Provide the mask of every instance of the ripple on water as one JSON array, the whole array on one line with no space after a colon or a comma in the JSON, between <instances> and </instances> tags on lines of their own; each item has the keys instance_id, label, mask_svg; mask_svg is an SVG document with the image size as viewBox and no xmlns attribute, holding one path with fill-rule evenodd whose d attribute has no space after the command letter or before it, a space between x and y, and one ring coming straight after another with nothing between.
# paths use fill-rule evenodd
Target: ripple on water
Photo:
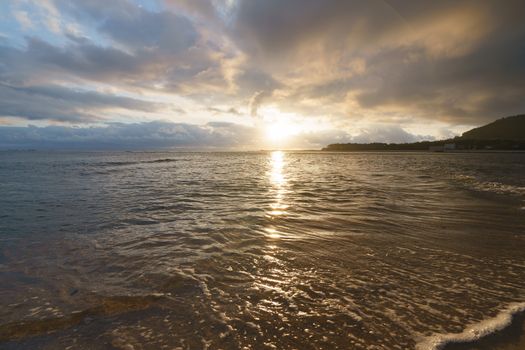
<instances>
[{"instance_id":1,"label":"ripple on water","mask_svg":"<svg viewBox=\"0 0 525 350\"><path fill-rule=\"evenodd\" d=\"M449 341L465 340L472 334L479 336L506 325L512 308L525 300L525 262L523 258L525 223L514 189L525 187L521 155L503 155L495 160L489 155L368 154L262 153L134 153L49 155L18 160L17 166L0 168L0 191L11 194L0 202L2 211L0 257L0 340L6 348L63 348L76 343L79 349L104 348L296 348L385 349L436 348ZM466 175L498 189L497 196L486 196Z\"/></svg>"}]
</instances>

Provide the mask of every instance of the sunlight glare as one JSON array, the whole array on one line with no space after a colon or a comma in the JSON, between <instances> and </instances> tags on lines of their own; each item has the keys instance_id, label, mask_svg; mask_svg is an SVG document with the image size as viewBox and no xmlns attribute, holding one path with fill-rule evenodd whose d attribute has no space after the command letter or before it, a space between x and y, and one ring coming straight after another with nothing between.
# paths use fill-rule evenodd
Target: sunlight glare
<instances>
[{"instance_id":1,"label":"sunlight glare","mask_svg":"<svg viewBox=\"0 0 525 350\"><path fill-rule=\"evenodd\" d=\"M280 142L285 141L296 133L293 126L287 123L282 122L278 122L268 126L266 130L266 134L268 139L273 142Z\"/></svg>"},{"instance_id":2,"label":"sunlight glare","mask_svg":"<svg viewBox=\"0 0 525 350\"><path fill-rule=\"evenodd\" d=\"M285 163L284 158L284 152L280 151L275 151L271 153L270 164L271 167L270 172L270 181L273 186L272 190L275 201L269 205L271 209L268 213L271 217L280 216L286 214L286 210L289 206L284 203L286 178L285 177L283 171Z\"/></svg>"}]
</instances>

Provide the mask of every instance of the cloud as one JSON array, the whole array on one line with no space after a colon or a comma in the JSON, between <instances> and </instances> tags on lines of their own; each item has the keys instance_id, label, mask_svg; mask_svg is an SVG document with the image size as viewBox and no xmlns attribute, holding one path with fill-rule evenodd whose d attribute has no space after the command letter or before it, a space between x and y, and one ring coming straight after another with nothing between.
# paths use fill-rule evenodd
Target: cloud
<instances>
[{"instance_id":1,"label":"cloud","mask_svg":"<svg viewBox=\"0 0 525 350\"><path fill-rule=\"evenodd\" d=\"M214 114L220 115L223 114L229 114L239 116L243 115L242 114L239 110L233 107L223 109L223 108L212 107L208 107L206 110Z\"/></svg>"},{"instance_id":2,"label":"cloud","mask_svg":"<svg viewBox=\"0 0 525 350\"><path fill-rule=\"evenodd\" d=\"M179 9L187 12L193 15L199 15L209 20L212 19L213 21L218 14L214 5L214 1L204 0L167 0L167 4L175 5Z\"/></svg>"},{"instance_id":3,"label":"cloud","mask_svg":"<svg viewBox=\"0 0 525 350\"><path fill-rule=\"evenodd\" d=\"M57 0L26 0L11 7L13 29L0 38L0 114L31 120L43 120L75 123L116 120L111 114L101 112L120 109L119 120L136 120L138 110L146 121L158 117L159 105L142 99L185 101L184 110L207 111L207 121L213 122L218 118L234 121L243 110L256 117L261 106L271 106L274 110L317 120L330 120L334 127L351 131L356 122L366 130L360 138L392 141L412 139L400 130L414 130L412 126L434 123L456 130L461 126L479 125L497 117L522 113L525 109L525 46L524 2L520 0L467 2L422 0L415 3L402 0L235 0L164 0L142 7L132 0L101 0L79 1ZM377 123L389 124L388 131L376 127ZM105 98L99 91L112 91ZM435 135L447 133L437 129ZM189 112L183 118L194 118Z\"/></svg>"},{"instance_id":4,"label":"cloud","mask_svg":"<svg viewBox=\"0 0 525 350\"><path fill-rule=\"evenodd\" d=\"M397 25L402 24L401 20L386 3L378 1L354 0L291 0L284 2L277 0L255 0L251 1L240 1L235 22L232 26L232 33L245 50L251 53L254 58L260 55L266 60L276 56L281 58L283 53L297 52L301 47L321 41L326 45L330 44L336 41L341 45L345 45L350 41L360 44L367 42L374 41Z\"/></svg>"},{"instance_id":5,"label":"cloud","mask_svg":"<svg viewBox=\"0 0 525 350\"><path fill-rule=\"evenodd\" d=\"M362 108L371 109L379 107L388 107L392 109L403 109L427 118L438 118L457 123L472 124L489 121L497 116L517 114L525 109L525 102L521 96L521 91L525 91L525 80L515 78L525 76L525 48L520 44L525 38L525 33L509 38L504 42L498 41L486 41L470 52L459 57L446 57L438 59L426 56L423 48L397 48L393 50L382 51L369 60L369 74L381 78L379 83L361 90L357 96L357 101ZM418 57L408 63L408 57ZM507 47L515 47L509 51Z\"/></svg>"},{"instance_id":6,"label":"cloud","mask_svg":"<svg viewBox=\"0 0 525 350\"><path fill-rule=\"evenodd\" d=\"M101 127L87 127L83 128L59 126L38 127L34 126L22 127L12 127L0 126L0 149L26 149L31 148L46 149L150 149L183 147L188 148L225 148L256 147L259 135L257 130L253 128L231 123L219 122L212 122L202 126L184 123L175 123L156 121L152 122L127 124L114 123Z\"/></svg>"},{"instance_id":7,"label":"cloud","mask_svg":"<svg viewBox=\"0 0 525 350\"><path fill-rule=\"evenodd\" d=\"M351 142L358 143L370 143L374 142L393 143L408 143L435 139L431 136L415 135L408 132L399 126L385 124L387 125L378 125L360 130L360 133L352 137Z\"/></svg>"},{"instance_id":8,"label":"cloud","mask_svg":"<svg viewBox=\"0 0 525 350\"><path fill-rule=\"evenodd\" d=\"M54 46L37 38L29 38L25 49L4 46L0 48L0 57L3 61L6 69L0 70L1 78L20 81L48 80L57 79L72 80L76 77L93 80L106 81L129 78L145 72L145 67L142 60L138 57L117 49L109 47L101 47L88 42L68 45L62 48Z\"/></svg>"},{"instance_id":9,"label":"cloud","mask_svg":"<svg viewBox=\"0 0 525 350\"><path fill-rule=\"evenodd\" d=\"M0 149L73 149L96 150L125 149L133 150L146 149L177 148L204 149L210 148L217 149L237 149L260 150L266 143L265 137L259 128L227 122L210 122L203 125L157 121L140 123L109 123L104 126L88 127L53 126L39 127L31 125L26 127L0 126ZM359 142L359 138L353 139L351 135L343 130L325 129L319 132L305 131L295 135L285 142L291 148L319 149L330 143L339 142Z\"/></svg>"},{"instance_id":10,"label":"cloud","mask_svg":"<svg viewBox=\"0 0 525 350\"><path fill-rule=\"evenodd\" d=\"M251 116L255 117L258 115L258 111L259 107L263 104L263 102L271 97L272 93L271 91L257 91L252 97L250 101L250 106Z\"/></svg>"},{"instance_id":11,"label":"cloud","mask_svg":"<svg viewBox=\"0 0 525 350\"><path fill-rule=\"evenodd\" d=\"M259 149L265 145L271 147L261 130L254 126L247 126L229 122L210 122L203 125L157 121L140 123L109 123L104 126L90 127L51 126L44 127L30 126L26 127L0 126L0 149L69 149L137 149L185 148L198 149L210 148L221 149ZM377 124L371 127L360 128L357 134L353 135L344 130L336 129L304 130L283 141L281 146L289 148L314 149L319 149L331 143L368 143L372 142L403 143L427 140L434 140L432 136L417 135L409 132L398 126L386 124ZM445 130L440 131L448 136L452 135Z\"/></svg>"},{"instance_id":12,"label":"cloud","mask_svg":"<svg viewBox=\"0 0 525 350\"><path fill-rule=\"evenodd\" d=\"M347 132L343 130L330 129L326 130L322 130L314 132L302 132L294 136L294 138L288 142L296 148L305 149L313 149L317 150L322 148L329 144L336 143L345 143L352 142L352 136Z\"/></svg>"},{"instance_id":13,"label":"cloud","mask_svg":"<svg viewBox=\"0 0 525 350\"><path fill-rule=\"evenodd\" d=\"M146 11L140 11L137 15L131 18L127 17L116 17L107 19L100 28L101 31L107 33L114 39L119 42L127 45L136 50L156 50L162 53L171 54L179 53L192 47L198 39L198 35L191 21L184 17L175 15L167 12L161 13L154 13Z\"/></svg>"},{"instance_id":14,"label":"cloud","mask_svg":"<svg viewBox=\"0 0 525 350\"><path fill-rule=\"evenodd\" d=\"M24 29L29 29L33 27L34 25L27 13L28 12L22 11L15 11L14 14L15 17L20 24Z\"/></svg>"},{"instance_id":15,"label":"cloud","mask_svg":"<svg viewBox=\"0 0 525 350\"><path fill-rule=\"evenodd\" d=\"M364 113L379 115L395 111L409 114L420 119L439 120L452 124L478 124L502 115L519 113L525 109L524 101L520 97L525 79L524 50L525 24L516 14L525 12L525 2L514 0L503 4L497 1L482 1L475 4L469 3L423 1L409 5L402 1L326 0L293 0L283 3L276 0L239 1L238 11L229 31L237 43L261 69L268 70L283 84L277 102L289 106L299 106L304 103L322 105L328 101L334 104L334 108L345 109L346 119Z\"/></svg>"},{"instance_id":16,"label":"cloud","mask_svg":"<svg viewBox=\"0 0 525 350\"><path fill-rule=\"evenodd\" d=\"M96 122L102 120L100 113L107 110L116 109L123 109L147 112L155 111L163 106L160 104L111 94L92 91L81 91L59 86L40 86L20 87L0 84L0 117L18 117L30 120L40 120L44 119L65 122Z\"/></svg>"}]
</instances>

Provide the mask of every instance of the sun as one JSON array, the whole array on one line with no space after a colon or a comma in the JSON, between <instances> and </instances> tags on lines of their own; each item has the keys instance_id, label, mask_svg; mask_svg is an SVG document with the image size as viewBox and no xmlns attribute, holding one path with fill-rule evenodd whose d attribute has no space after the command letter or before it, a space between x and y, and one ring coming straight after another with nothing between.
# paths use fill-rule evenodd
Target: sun
<instances>
[{"instance_id":1,"label":"sun","mask_svg":"<svg viewBox=\"0 0 525 350\"><path fill-rule=\"evenodd\" d=\"M265 137L271 143L280 145L289 141L295 136L301 132L301 125L297 121L295 116L288 113L284 113L274 108L268 108L264 110Z\"/></svg>"},{"instance_id":2,"label":"sun","mask_svg":"<svg viewBox=\"0 0 525 350\"><path fill-rule=\"evenodd\" d=\"M277 106L264 106L259 111L260 120L259 129L264 136L265 142L265 146L275 149L282 149L286 148L291 149L301 147L306 144L308 136L334 127L330 123L321 118L307 117L297 113L280 110Z\"/></svg>"},{"instance_id":3,"label":"sun","mask_svg":"<svg viewBox=\"0 0 525 350\"><path fill-rule=\"evenodd\" d=\"M287 140L295 134L296 134L296 130L294 126L288 123L280 121L281 122L275 122L271 124L266 127L266 136L269 141L274 142L283 142Z\"/></svg>"}]
</instances>

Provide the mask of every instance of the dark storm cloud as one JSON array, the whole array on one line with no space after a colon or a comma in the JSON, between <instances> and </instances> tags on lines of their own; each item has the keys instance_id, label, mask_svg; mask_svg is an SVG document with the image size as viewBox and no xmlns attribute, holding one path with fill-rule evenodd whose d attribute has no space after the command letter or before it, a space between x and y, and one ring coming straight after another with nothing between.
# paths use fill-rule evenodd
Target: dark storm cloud
<instances>
[{"instance_id":1,"label":"dark storm cloud","mask_svg":"<svg viewBox=\"0 0 525 350\"><path fill-rule=\"evenodd\" d=\"M78 128L59 126L38 127L34 126L24 127L0 127L0 149L42 148L47 149L134 149L188 147L196 148L235 147L240 147L251 144L257 140L257 131L253 128L243 126L231 123L212 123L202 126L183 123L157 122L128 124L114 123L101 127Z\"/></svg>"},{"instance_id":2,"label":"dark storm cloud","mask_svg":"<svg viewBox=\"0 0 525 350\"><path fill-rule=\"evenodd\" d=\"M100 112L110 109L119 109L136 110L146 112L154 111L161 107L160 104L104 93L104 94L91 91L80 91L58 86L43 86L19 87L0 84L0 117L18 117L30 120L40 120L45 119L66 122L94 122L101 119Z\"/></svg>"}]
</instances>

